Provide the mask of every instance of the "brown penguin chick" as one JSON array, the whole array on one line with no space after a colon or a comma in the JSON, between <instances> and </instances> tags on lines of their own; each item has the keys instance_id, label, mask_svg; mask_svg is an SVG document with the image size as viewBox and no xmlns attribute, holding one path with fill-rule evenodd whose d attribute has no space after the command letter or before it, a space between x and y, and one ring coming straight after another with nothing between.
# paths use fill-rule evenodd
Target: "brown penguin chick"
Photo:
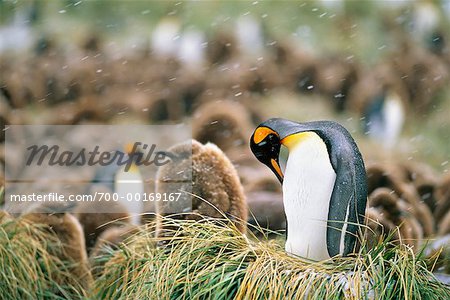
<instances>
[{"instance_id":1,"label":"brown penguin chick","mask_svg":"<svg viewBox=\"0 0 450 300\"><path fill-rule=\"evenodd\" d=\"M405 201L409 204L408 211L413 214L422 226L425 237L430 236L435 232L435 224L433 216L428 206L422 202L418 193L413 185L404 179L402 170L398 165L392 166L381 164L369 164L366 168L368 184L368 193L369 195L376 189L380 187L385 187L395 192L397 196Z\"/></svg>"},{"instance_id":2,"label":"brown penguin chick","mask_svg":"<svg viewBox=\"0 0 450 300\"><path fill-rule=\"evenodd\" d=\"M367 178L368 184L368 194L369 194L379 187L385 187L389 188L394 191L401 191L402 188L401 185L406 182L403 169L397 165L393 165L385 163L368 163L366 167Z\"/></svg>"},{"instance_id":3,"label":"brown penguin chick","mask_svg":"<svg viewBox=\"0 0 450 300\"><path fill-rule=\"evenodd\" d=\"M450 233L450 211L448 211L441 219L439 223L438 222L438 227L437 232L438 236L440 236L445 235Z\"/></svg>"},{"instance_id":4,"label":"brown penguin chick","mask_svg":"<svg viewBox=\"0 0 450 300\"><path fill-rule=\"evenodd\" d=\"M279 182L273 177L275 176L268 176L264 174L259 174L259 176L255 176L256 178L245 185L245 190L249 192L265 191L270 192L282 194L282 187Z\"/></svg>"},{"instance_id":5,"label":"brown penguin chick","mask_svg":"<svg viewBox=\"0 0 450 300\"><path fill-rule=\"evenodd\" d=\"M249 70L246 75L246 80L242 82L241 86L243 90L262 95L266 94L271 91L275 88L281 85L282 81L282 77L278 67L270 61L264 62L251 64Z\"/></svg>"},{"instance_id":6,"label":"brown penguin chick","mask_svg":"<svg viewBox=\"0 0 450 300\"><path fill-rule=\"evenodd\" d=\"M224 63L232 58L238 54L237 44L237 40L232 31L224 28L214 33L213 37L209 39L207 45L206 54L207 58L211 65Z\"/></svg>"},{"instance_id":7,"label":"brown penguin chick","mask_svg":"<svg viewBox=\"0 0 450 300\"><path fill-rule=\"evenodd\" d=\"M92 121L97 122L104 123L108 121L108 116L105 112L108 108L101 104L104 102L98 101L95 96L84 96L78 99L76 103L78 107L71 119L69 124L79 124L85 121Z\"/></svg>"},{"instance_id":8,"label":"brown penguin chick","mask_svg":"<svg viewBox=\"0 0 450 300\"><path fill-rule=\"evenodd\" d=\"M437 187L439 183L439 178L437 174L432 167L424 163L414 162L409 162L407 163L403 163L402 166L405 174L404 175L407 181L412 183L416 189L422 201L427 204L430 209L433 214L437 204L437 200L434 192Z\"/></svg>"},{"instance_id":9,"label":"brown penguin chick","mask_svg":"<svg viewBox=\"0 0 450 300\"><path fill-rule=\"evenodd\" d=\"M243 89L240 84L226 83L214 74L209 74L211 82L207 82L208 89L204 90L197 98L195 110L197 110L203 105L207 103L226 101L233 103L238 103L243 106L252 124L258 124L267 119L263 110L257 105L254 104L261 100L259 96Z\"/></svg>"},{"instance_id":10,"label":"brown penguin chick","mask_svg":"<svg viewBox=\"0 0 450 300\"><path fill-rule=\"evenodd\" d=\"M250 148L246 145L242 145L241 147L237 147L231 148L226 152L227 156L233 164L234 165L235 165L239 173L239 168L242 167L247 167L256 168L260 165L255 162L253 153L252 153ZM270 169L267 173L267 174L271 174L271 173ZM266 168L261 168L261 170L268 169Z\"/></svg>"},{"instance_id":11,"label":"brown penguin chick","mask_svg":"<svg viewBox=\"0 0 450 300\"><path fill-rule=\"evenodd\" d=\"M385 240L386 236L392 235L392 241L399 241L399 235L397 230L395 230L395 225L383 215L379 208L370 207L366 209L366 230L364 238L365 238L369 250L380 243L378 242Z\"/></svg>"},{"instance_id":12,"label":"brown penguin chick","mask_svg":"<svg viewBox=\"0 0 450 300\"><path fill-rule=\"evenodd\" d=\"M68 213L28 213L21 216L22 219L33 223L46 225L58 238L61 242L63 251L60 258L67 261L71 262L69 270L78 281L83 288L88 289L92 281L92 277L89 268L85 244L83 231L79 222L74 216Z\"/></svg>"},{"instance_id":13,"label":"brown penguin chick","mask_svg":"<svg viewBox=\"0 0 450 300\"><path fill-rule=\"evenodd\" d=\"M2 79L2 90L6 97L12 109L13 108L23 108L29 104L32 100L37 99L43 99L38 97L46 95L43 91L39 96L36 96L36 89L34 88L37 84L33 77L33 73L29 70L27 74L26 71L20 64L15 63L10 65L9 65L7 69L3 69L0 73L8 76Z\"/></svg>"},{"instance_id":14,"label":"brown penguin chick","mask_svg":"<svg viewBox=\"0 0 450 300\"><path fill-rule=\"evenodd\" d=\"M243 185L245 192L260 191L264 191L280 193L282 192L282 187L279 181L274 177L272 172L267 168L255 162L253 154L249 148L250 147L242 147L230 148L226 153L228 157L235 167L239 175L242 186Z\"/></svg>"},{"instance_id":15,"label":"brown penguin chick","mask_svg":"<svg viewBox=\"0 0 450 300\"><path fill-rule=\"evenodd\" d=\"M169 163L162 166L158 169L156 185L156 193L168 198L175 193L181 193L178 201L157 201L156 208L158 215L165 216L176 214L175 218L200 220L206 218L230 219L241 232L246 233L247 207L244 192L237 173L234 167L224 153L215 145L210 143L203 145L193 140L168 148L167 153L171 159ZM162 217L157 217L157 230L159 236L167 234L160 231L165 228Z\"/></svg>"},{"instance_id":16,"label":"brown penguin chick","mask_svg":"<svg viewBox=\"0 0 450 300\"><path fill-rule=\"evenodd\" d=\"M65 63L62 56L54 53L52 55L35 57L33 56L26 57L19 60L13 58L8 69L2 71L6 75L2 81L2 89L9 99L10 104L12 109L19 108L23 108L28 105L32 104L37 107L44 107L64 99L63 91L64 87L61 79L66 71L61 69L61 65Z\"/></svg>"},{"instance_id":17,"label":"brown penguin chick","mask_svg":"<svg viewBox=\"0 0 450 300\"><path fill-rule=\"evenodd\" d=\"M107 229L100 234L90 254L89 258L91 267L91 271L94 278L95 279L101 276L103 270L103 266L107 261L104 256L108 255L110 251L119 249L120 245L128 240L128 239L139 231L138 227L131 224L120 227L113 226Z\"/></svg>"},{"instance_id":18,"label":"brown penguin chick","mask_svg":"<svg viewBox=\"0 0 450 300\"><path fill-rule=\"evenodd\" d=\"M2 128L2 132L0 132L0 142L4 142L6 131L3 129L7 126L13 124L21 124L26 123L22 118L23 111L19 109L13 109L7 97L2 92L3 87L0 86L0 128ZM6 89L4 93L7 93ZM1 81L0 84L1 86Z\"/></svg>"},{"instance_id":19,"label":"brown penguin chick","mask_svg":"<svg viewBox=\"0 0 450 300\"><path fill-rule=\"evenodd\" d=\"M108 203L107 213L103 211L105 203L95 202L83 202L74 210L75 217L79 220L82 225L86 241L86 246L88 253L90 253L96 242L100 234L110 227L119 227L130 222L129 221L130 215L126 212L126 208L117 202L112 203ZM98 213L94 212L98 210Z\"/></svg>"},{"instance_id":20,"label":"brown penguin chick","mask_svg":"<svg viewBox=\"0 0 450 300\"><path fill-rule=\"evenodd\" d=\"M176 82L172 82L169 78L166 83L161 81L156 87L154 87L157 91L149 101L148 113L148 117L152 123L156 123L169 120L172 121L178 121L182 119L184 115L184 106L178 97L180 97L178 87L176 86Z\"/></svg>"},{"instance_id":21,"label":"brown penguin chick","mask_svg":"<svg viewBox=\"0 0 450 300\"><path fill-rule=\"evenodd\" d=\"M86 53L90 53L94 55L98 54L103 51L102 50L103 46L103 42L100 34L96 32L92 32L87 36L86 36L84 41L82 41L81 47Z\"/></svg>"},{"instance_id":22,"label":"brown penguin chick","mask_svg":"<svg viewBox=\"0 0 450 300\"><path fill-rule=\"evenodd\" d=\"M297 90L305 92L310 92L314 90L319 64L319 59L316 58L315 54L307 49L300 47L298 41L291 38L284 38L282 39L277 39L272 43L268 47L273 57L273 60L278 69L280 80L277 86L284 86L292 90Z\"/></svg>"},{"instance_id":23,"label":"brown penguin chick","mask_svg":"<svg viewBox=\"0 0 450 300\"><path fill-rule=\"evenodd\" d=\"M192 126L193 138L202 143L210 142L215 144L224 151L243 145L247 143L247 138L250 134L252 126L252 123L246 109L240 104L236 102L226 101L217 101L203 104L194 114L192 121Z\"/></svg>"},{"instance_id":24,"label":"brown penguin chick","mask_svg":"<svg viewBox=\"0 0 450 300\"><path fill-rule=\"evenodd\" d=\"M421 225L423 229L423 233L425 237L432 236L435 232L435 222L433 216L429 207L425 203L421 201L420 196L414 186L406 183L402 183L399 187L399 189L395 191L401 199L403 199L408 205L407 209L417 220Z\"/></svg>"},{"instance_id":25,"label":"brown penguin chick","mask_svg":"<svg viewBox=\"0 0 450 300\"><path fill-rule=\"evenodd\" d=\"M113 201L107 202L94 201L90 202L82 202L74 209L74 216L78 219L82 226L84 234L87 251L90 253L101 233L111 227L119 227L128 224L130 221L130 215L127 211L126 207L119 203Z\"/></svg>"},{"instance_id":26,"label":"brown penguin chick","mask_svg":"<svg viewBox=\"0 0 450 300\"><path fill-rule=\"evenodd\" d=\"M2 129L0 133L0 142L4 142L5 138L5 134L6 134L4 129L7 125L11 124L10 117L9 117L11 113L11 109L4 96L0 93L0 128Z\"/></svg>"},{"instance_id":27,"label":"brown penguin chick","mask_svg":"<svg viewBox=\"0 0 450 300\"><path fill-rule=\"evenodd\" d=\"M284 230L286 227L285 213L282 198L282 187L279 181L271 174L267 168L262 168L262 170L259 165L254 167L248 166L238 167L237 169L244 187L246 197L249 209L248 223L254 226L249 227L256 235L260 235L262 232L257 228L259 227L268 229L273 231Z\"/></svg>"},{"instance_id":28,"label":"brown penguin chick","mask_svg":"<svg viewBox=\"0 0 450 300\"><path fill-rule=\"evenodd\" d=\"M410 244L415 246L415 250L419 250L423 243L424 237L424 231L420 223L417 218L408 211L409 205L406 201L401 200L397 203L399 207L402 212L401 216L401 220L400 233L401 237L405 237L402 242L406 242ZM409 236L409 240L405 239Z\"/></svg>"},{"instance_id":29,"label":"brown penguin chick","mask_svg":"<svg viewBox=\"0 0 450 300\"><path fill-rule=\"evenodd\" d=\"M43 113L40 119L41 122L49 124L68 125L73 125L78 124L84 121L90 121L105 122L107 121L105 111L106 110L99 105L94 96L89 97L82 97L76 101L70 102L65 102L57 104Z\"/></svg>"},{"instance_id":30,"label":"brown penguin chick","mask_svg":"<svg viewBox=\"0 0 450 300\"><path fill-rule=\"evenodd\" d=\"M398 236L399 240L394 242L405 244L408 244L417 248L421 243L423 238L423 231L417 220L408 211L408 204L401 200L392 190L385 188L378 188L369 195L369 206L378 209L383 215L387 219L396 227L393 229L398 231ZM389 235L389 232L385 233Z\"/></svg>"},{"instance_id":31,"label":"brown penguin chick","mask_svg":"<svg viewBox=\"0 0 450 300\"><path fill-rule=\"evenodd\" d=\"M22 215L33 213L48 214L52 214L71 213L76 205L76 203L75 202L65 201L45 201L43 202L37 202L33 204L28 206L24 209L21 212Z\"/></svg>"},{"instance_id":32,"label":"brown penguin chick","mask_svg":"<svg viewBox=\"0 0 450 300\"><path fill-rule=\"evenodd\" d=\"M387 62L381 62L373 68L367 68L359 72L365 76L359 76L357 81L350 87L346 100L346 109L347 109L362 115L366 114L368 108L378 96L383 94L383 91L390 91L396 94L401 102L402 106L406 111L406 114L409 110L408 101L408 93L400 77L395 74L395 70L392 70L392 66Z\"/></svg>"},{"instance_id":33,"label":"brown penguin chick","mask_svg":"<svg viewBox=\"0 0 450 300\"><path fill-rule=\"evenodd\" d=\"M415 42L408 38L404 38L397 50L391 53L390 58L390 62L399 77L401 77L408 91L411 107L417 112L417 116L425 116L424 112L429 111L432 107L434 97L438 91L444 87L449 77L449 71L438 57L430 53L424 48L417 46Z\"/></svg>"},{"instance_id":34,"label":"brown penguin chick","mask_svg":"<svg viewBox=\"0 0 450 300\"><path fill-rule=\"evenodd\" d=\"M104 253L106 247L109 247L111 249L118 249L119 245L125 241L126 239L135 234L139 231L139 226L129 224L119 227L116 226L110 227L101 233L98 238L93 249L90 254L91 258L98 256Z\"/></svg>"},{"instance_id":35,"label":"brown penguin chick","mask_svg":"<svg viewBox=\"0 0 450 300\"><path fill-rule=\"evenodd\" d=\"M348 93L346 101L346 108L361 115L365 112L366 108L370 103L370 99L372 99L378 94L382 91L382 83L376 77L375 71L372 72L369 68L362 71L365 75L360 77L358 81L352 86Z\"/></svg>"},{"instance_id":36,"label":"brown penguin chick","mask_svg":"<svg viewBox=\"0 0 450 300\"><path fill-rule=\"evenodd\" d=\"M278 180L274 177L270 169L264 167L260 164L255 165L255 160L248 161L245 157L242 161L230 159L236 167L236 168L240 177L242 185L243 185L246 192L263 191L273 192L278 193L282 193L282 186ZM234 156L228 155L230 158Z\"/></svg>"},{"instance_id":37,"label":"brown penguin chick","mask_svg":"<svg viewBox=\"0 0 450 300\"><path fill-rule=\"evenodd\" d=\"M347 107L346 102L349 91L358 80L360 76L359 65L355 62L349 61L346 57L340 56L332 57L320 61L316 74L316 85L311 88L316 89L321 93L328 96L328 98L332 99L336 110L338 111L342 111Z\"/></svg>"},{"instance_id":38,"label":"brown penguin chick","mask_svg":"<svg viewBox=\"0 0 450 300\"><path fill-rule=\"evenodd\" d=\"M166 76L160 75L161 78L156 78L152 81L148 78L145 83L140 80L136 80L137 89L133 83L131 88L129 82L108 88L103 98L109 102L108 114L116 118L124 114L128 115L131 114L140 121L144 122L159 123L166 121L179 121L184 117L185 109L181 93L181 88L178 82L178 77L174 73ZM177 80L169 80L176 77ZM127 68L126 72L130 72ZM154 78L154 75L149 76Z\"/></svg>"},{"instance_id":39,"label":"brown penguin chick","mask_svg":"<svg viewBox=\"0 0 450 300\"><path fill-rule=\"evenodd\" d=\"M437 223L439 223L442 219L447 213L450 209L450 173L446 174L448 175L442 177L440 181L440 182L435 190L435 196L437 203L437 205L434 214Z\"/></svg>"},{"instance_id":40,"label":"brown penguin chick","mask_svg":"<svg viewBox=\"0 0 450 300\"><path fill-rule=\"evenodd\" d=\"M268 191L253 191L246 194L249 211L248 224L253 225L248 228L258 234L259 232L258 228L268 229L272 231L277 231L286 229L286 219L284 209L282 194Z\"/></svg>"},{"instance_id":41,"label":"brown penguin chick","mask_svg":"<svg viewBox=\"0 0 450 300\"><path fill-rule=\"evenodd\" d=\"M198 108L200 95L203 93L206 87L206 74L201 70L189 68L184 67L177 70L175 74L176 78L176 86L178 89L178 94L177 101L181 100L183 108L184 115L191 115Z\"/></svg>"}]
</instances>

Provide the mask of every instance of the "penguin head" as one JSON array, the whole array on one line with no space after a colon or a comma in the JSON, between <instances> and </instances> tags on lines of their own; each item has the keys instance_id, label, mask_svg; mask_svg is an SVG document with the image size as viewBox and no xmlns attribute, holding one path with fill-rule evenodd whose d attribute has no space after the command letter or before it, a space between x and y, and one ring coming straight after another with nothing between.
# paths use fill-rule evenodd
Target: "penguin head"
<instances>
[{"instance_id":1,"label":"penguin head","mask_svg":"<svg viewBox=\"0 0 450 300\"><path fill-rule=\"evenodd\" d=\"M295 134L304 132L309 130L303 129L302 131L301 124L288 120L279 118L272 118L260 124L255 130L250 141L250 148L258 160L269 167L275 174L282 184L284 176L283 171L287 158L287 151L294 143L292 142L298 138Z\"/></svg>"},{"instance_id":2,"label":"penguin head","mask_svg":"<svg viewBox=\"0 0 450 300\"><path fill-rule=\"evenodd\" d=\"M256 128L251 138L250 143L250 147L252 151L258 160L269 167L275 174L281 183L283 182L283 178L284 176L281 170L279 156L281 145L281 141L278 133L272 129L262 124Z\"/></svg>"}]
</instances>

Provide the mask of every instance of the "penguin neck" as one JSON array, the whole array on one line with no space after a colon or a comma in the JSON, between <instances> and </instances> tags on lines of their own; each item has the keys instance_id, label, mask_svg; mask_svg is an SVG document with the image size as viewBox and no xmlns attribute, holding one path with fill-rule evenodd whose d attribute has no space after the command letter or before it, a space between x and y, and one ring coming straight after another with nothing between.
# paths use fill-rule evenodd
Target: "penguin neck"
<instances>
[{"instance_id":1,"label":"penguin neck","mask_svg":"<svg viewBox=\"0 0 450 300\"><path fill-rule=\"evenodd\" d=\"M331 164L326 146L324 142L316 133L309 132L300 134L304 135L299 138L299 142L293 145L288 145L289 151L289 155L286 166L283 187L283 199L287 221L288 230L287 239L285 247L287 252L299 256L313 260L323 260L329 258L327 247L327 225L329 206L336 176Z\"/></svg>"}]
</instances>

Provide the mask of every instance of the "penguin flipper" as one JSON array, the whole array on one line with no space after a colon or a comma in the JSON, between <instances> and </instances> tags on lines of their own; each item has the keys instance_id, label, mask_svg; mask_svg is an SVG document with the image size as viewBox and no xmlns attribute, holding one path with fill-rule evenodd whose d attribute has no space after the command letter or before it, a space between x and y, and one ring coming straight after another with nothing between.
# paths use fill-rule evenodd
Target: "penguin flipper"
<instances>
[{"instance_id":1,"label":"penguin flipper","mask_svg":"<svg viewBox=\"0 0 450 300\"><path fill-rule=\"evenodd\" d=\"M358 225L357 198L355 191L355 183L353 179L352 172L348 167L339 167L336 175L336 179L330 201L327 226L327 249L330 256L331 257L338 255L347 255L352 252L355 247L356 239L356 234L359 226ZM343 249L341 249L341 245L343 242ZM345 230L344 234L341 233Z\"/></svg>"}]
</instances>

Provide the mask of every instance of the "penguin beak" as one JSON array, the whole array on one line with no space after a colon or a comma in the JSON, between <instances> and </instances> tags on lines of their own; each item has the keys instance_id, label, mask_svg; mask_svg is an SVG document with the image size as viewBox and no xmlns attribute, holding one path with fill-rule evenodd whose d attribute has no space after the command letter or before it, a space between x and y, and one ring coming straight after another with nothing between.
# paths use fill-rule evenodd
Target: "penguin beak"
<instances>
[{"instance_id":1,"label":"penguin beak","mask_svg":"<svg viewBox=\"0 0 450 300\"><path fill-rule=\"evenodd\" d=\"M281 184L282 182L283 184L284 175L282 171L279 163L279 159L277 158L272 158L270 162L271 162L271 168L276 175Z\"/></svg>"}]
</instances>

